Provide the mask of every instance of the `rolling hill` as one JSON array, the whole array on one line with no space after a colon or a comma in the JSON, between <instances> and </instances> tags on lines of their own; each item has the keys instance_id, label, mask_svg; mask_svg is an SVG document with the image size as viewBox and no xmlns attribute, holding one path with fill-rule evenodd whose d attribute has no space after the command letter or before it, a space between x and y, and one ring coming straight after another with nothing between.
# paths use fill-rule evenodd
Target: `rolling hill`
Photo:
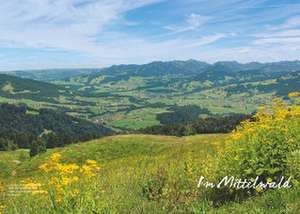
<instances>
[{"instance_id":1,"label":"rolling hill","mask_svg":"<svg viewBox=\"0 0 300 214\"><path fill-rule=\"evenodd\" d=\"M196 106L200 109L206 108L211 115L221 115L231 113L237 113L248 114L256 111L257 107L269 103L274 97L285 97L289 92L299 90L300 80L300 61L289 61L269 63L261 63L255 62L243 64L234 61L222 62L211 64L195 60L186 61L154 62L143 65L115 65L104 69L72 70L52 70L38 71L15 72L15 75L25 76L35 79L47 80L48 83L15 78L4 75L0 76L1 89L0 102L18 103L23 102L33 108L47 108L58 109L70 115L98 123L104 123L114 128L135 130L152 126L160 125L159 115L180 107Z\"/></svg>"},{"instance_id":2,"label":"rolling hill","mask_svg":"<svg viewBox=\"0 0 300 214\"><path fill-rule=\"evenodd\" d=\"M58 97L59 95L59 91L60 87L50 83L43 82L37 81L30 79L26 79L12 76L4 74L0 74L0 96L9 98L22 99L26 99L28 98L34 100L45 100L50 99L54 97Z\"/></svg>"}]
</instances>

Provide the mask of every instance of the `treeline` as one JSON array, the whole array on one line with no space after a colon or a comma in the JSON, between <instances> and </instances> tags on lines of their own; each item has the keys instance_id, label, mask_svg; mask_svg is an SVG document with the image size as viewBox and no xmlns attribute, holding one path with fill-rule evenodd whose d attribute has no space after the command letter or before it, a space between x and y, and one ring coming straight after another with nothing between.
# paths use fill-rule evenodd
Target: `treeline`
<instances>
[{"instance_id":1,"label":"treeline","mask_svg":"<svg viewBox=\"0 0 300 214\"><path fill-rule=\"evenodd\" d=\"M208 109L199 107L194 105L189 105L185 106L173 106L169 108L169 112L162 113L157 115L157 120L159 120L161 124L166 125L189 123L194 122L198 119L200 114L208 115L212 114L211 113Z\"/></svg>"},{"instance_id":2,"label":"treeline","mask_svg":"<svg viewBox=\"0 0 300 214\"><path fill-rule=\"evenodd\" d=\"M177 123L164 125L160 125L154 126L139 130L139 133L148 134L162 135L185 136L198 134L219 133L228 133L232 131L244 120L252 118L252 115L238 114L231 114L226 116L211 116L204 118L198 118L195 122L185 123L181 123L183 124Z\"/></svg>"},{"instance_id":3,"label":"treeline","mask_svg":"<svg viewBox=\"0 0 300 214\"><path fill-rule=\"evenodd\" d=\"M44 109L36 110L28 108L26 105L22 105L0 104L0 150L8 150L18 148L31 148L33 143L37 140L43 140L47 148L59 147L65 145L88 140L112 134L111 130L101 125L97 125L91 122L76 118L75 118L64 113L48 109Z\"/></svg>"}]
</instances>

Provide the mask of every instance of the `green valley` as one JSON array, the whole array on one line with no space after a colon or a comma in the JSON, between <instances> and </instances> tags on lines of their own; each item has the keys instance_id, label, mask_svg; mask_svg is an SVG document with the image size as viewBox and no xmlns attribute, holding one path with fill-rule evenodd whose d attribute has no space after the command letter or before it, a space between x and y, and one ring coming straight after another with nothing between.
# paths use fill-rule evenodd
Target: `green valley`
<instances>
[{"instance_id":1,"label":"green valley","mask_svg":"<svg viewBox=\"0 0 300 214\"><path fill-rule=\"evenodd\" d=\"M194 105L200 108L207 108L212 114L241 113L252 113L261 105L268 103L276 97L284 97L290 92L298 89L300 81L300 61L269 63L254 63L242 64L235 62L221 62L210 64L194 60L186 61L156 62L143 65L124 65L114 66L102 69L95 69L79 72L64 71L61 76L56 72L44 70L37 73L38 77L33 77L34 71L22 71L11 73L18 76L38 79L39 81L15 78L7 76L1 76L0 81L1 86L0 101L12 103L24 103L35 109L44 108L58 109L71 115L98 123L105 124L112 128L133 130L161 124L156 115L166 112L170 112L173 107ZM40 80L49 82L47 83L39 82Z\"/></svg>"}]
</instances>

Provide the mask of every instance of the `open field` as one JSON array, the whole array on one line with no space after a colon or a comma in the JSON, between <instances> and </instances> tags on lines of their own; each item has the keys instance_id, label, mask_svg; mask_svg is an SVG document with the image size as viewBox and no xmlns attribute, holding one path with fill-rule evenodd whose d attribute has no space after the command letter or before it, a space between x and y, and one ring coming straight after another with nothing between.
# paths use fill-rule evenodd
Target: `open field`
<instances>
[{"instance_id":1,"label":"open field","mask_svg":"<svg viewBox=\"0 0 300 214\"><path fill-rule=\"evenodd\" d=\"M66 207L62 210L53 207L48 200L44 200L44 195L31 196L30 192L22 195L1 197L8 213L69 213L171 213L226 213L230 212L239 213L267 213L281 213L288 205L292 213L299 208L299 191L280 191L267 193L263 196L250 199L242 203L230 203L217 209L213 207L206 201L204 196L196 198L187 195L197 193L197 184L199 176L203 173L204 166L210 164L209 160L217 156L224 146L224 143L229 136L220 134L218 135L213 134L209 135L199 135L181 138L165 136L139 135L127 135L108 137L62 148L48 150L48 152L30 159L27 150L20 150L12 152L0 152L1 179L6 186L20 183L27 179L34 180L42 182L45 178L39 167L55 154L61 154L61 163L67 163L84 164L86 160L96 160L100 168L98 175L92 179L93 185L87 189L82 186L80 190L84 196L81 206L73 211ZM152 184L153 188L157 188L164 183L163 191L167 194L160 199L153 194L153 198L149 198L145 191ZM84 200L92 200L91 204Z\"/></svg>"}]
</instances>

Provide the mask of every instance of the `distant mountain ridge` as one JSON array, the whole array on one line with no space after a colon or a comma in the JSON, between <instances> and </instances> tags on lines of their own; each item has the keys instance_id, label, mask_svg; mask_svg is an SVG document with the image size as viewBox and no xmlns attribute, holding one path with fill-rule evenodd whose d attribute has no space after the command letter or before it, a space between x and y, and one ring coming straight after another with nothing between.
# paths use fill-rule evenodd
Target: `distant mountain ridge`
<instances>
[{"instance_id":1,"label":"distant mountain ridge","mask_svg":"<svg viewBox=\"0 0 300 214\"><path fill-rule=\"evenodd\" d=\"M297 60L293 61L284 61L264 63L257 62L241 63L234 61L219 61L215 63L211 64L206 62L191 59L184 61L179 60L169 61L155 61L150 63L138 65L136 64L130 64L114 65L100 70L101 74L103 71L104 73L110 70L123 69L130 69L140 71L151 69L159 69L169 67L177 70L179 69L183 69L186 71L203 71L207 69L219 70L219 69L227 71L235 71L252 70L261 69L265 71L276 71L280 70L281 71L285 70L292 71L300 70L300 61Z\"/></svg>"},{"instance_id":2,"label":"distant mountain ridge","mask_svg":"<svg viewBox=\"0 0 300 214\"><path fill-rule=\"evenodd\" d=\"M166 62L158 61L142 65L128 64L130 65L115 65L102 69L98 72L81 76L75 77L80 83L84 78L84 82L94 84L96 81L98 84L113 83L120 81L128 81L131 77L153 78L159 82L163 81L157 77L165 77L173 81L178 81L182 82L191 81L211 81L216 85L234 83L239 83L247 81L261 81L272 78L280 78L280 76L290 73L299 73L300 69L300 61L285 61L268 63L252 62L243 64L235 61L222 61L211 64L205 62L194 60L181 61L178 60L174 61L170 61Z\"/></svg>"},{"instance_id":3,"label":"distant mountain ridge","mask_svg":"<svg viewBox=\"0 0 300 214\"><path fill-rule=\"evenodd\" d=\"M263 72L274 72L295 71L300 70L300 60L292 61L284 61L264 63L258 62L240 63L236 61L219 61L212 64L201 61L191 59L185 61L181 60L167 61L156 61L145 64L127 64L113 65L109 67L102 68L78 69L51 69L29 70L21 70L6 72L2 72L10 75L14 75L20 77L43 81L65 80L80 76L90 76L90 79L99 75L112 75L126 72L129 75L150 76L154 75L183 74L181 75L190 74L188 75L197 74L207 71L226 72L234 72L255 70L259 70Z\"/></svg>"},{"instance_id":4,"label":"distant mountain ridge","mask_svg":"<svg viewBox=\"0 0 300 214\"><path fill-rule=\"evenodd\" d=\"M20 70L5 72L1 72L10 75L12 75L23 78L27 78L42 81L48 81L63 80L71 78L76 76L90 74L99 71L99 69L95 68L91 68L93 69L50 69L30 70Z\"/></svg>"}]
</instances>

